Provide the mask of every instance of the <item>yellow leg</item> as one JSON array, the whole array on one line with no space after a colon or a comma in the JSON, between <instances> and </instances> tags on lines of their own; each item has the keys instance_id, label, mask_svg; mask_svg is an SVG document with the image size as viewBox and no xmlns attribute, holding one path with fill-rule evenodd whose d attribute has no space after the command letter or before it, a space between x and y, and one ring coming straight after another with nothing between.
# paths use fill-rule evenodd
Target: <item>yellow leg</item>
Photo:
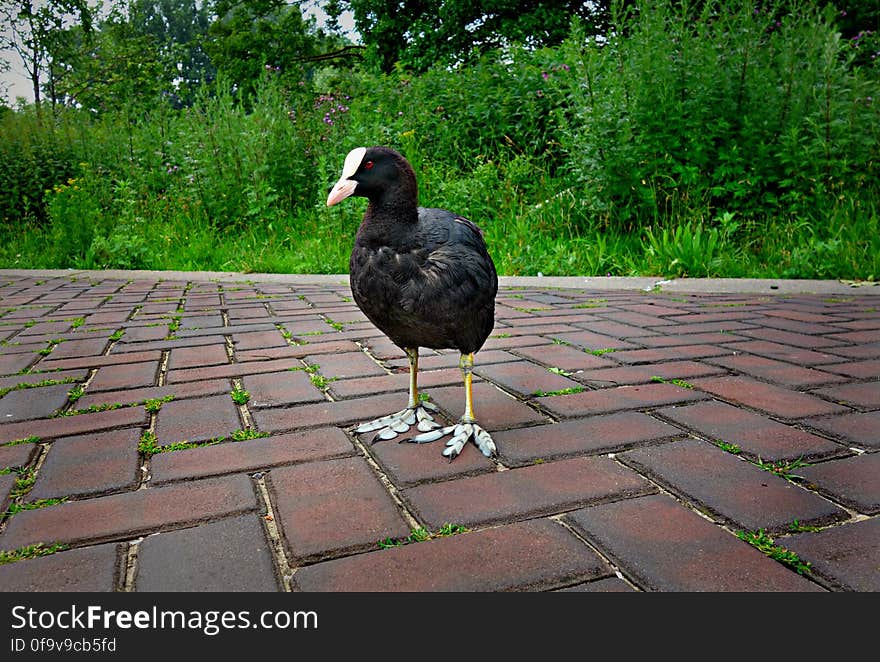
<instances>
[{"instance_id":1,"label":"yellow leg","mask_svg":"<svg viewBox=\"0 0 880 662\"><path fill-rule=\"evenodd\" d=\"M419 351L418 348L407 348L405 351L409 360L410 370L409 401L408 408L415 408L419 403L419 396L417 384L418 362Z\"/></svg>"},{"instance_id":2,"label":"yellow leg","mask_svg":"<svg viewBox=\"0 0 880 662\"><path fill-rule=\"evenodd\" d=\"M460 365L463 375L466 399L465 410L462 420L464 421L471 422L475 420L473 409L472 380L472 373L474 358L473 353L462 354L460 360Z\"/></svg>"}]
</instances>

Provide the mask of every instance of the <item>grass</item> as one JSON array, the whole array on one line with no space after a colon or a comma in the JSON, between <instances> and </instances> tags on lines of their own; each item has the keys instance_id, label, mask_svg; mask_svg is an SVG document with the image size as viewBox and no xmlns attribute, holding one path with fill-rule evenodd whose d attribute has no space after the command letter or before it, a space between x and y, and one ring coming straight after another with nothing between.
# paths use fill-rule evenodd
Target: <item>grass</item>
<instances>
[{"instance_id":1,"label":"grass","mask_svg":"<svg viewBox=\"0 0 880 662\"><path fill-rule=\"evenodd\" d=\"M143 433L138 445L138 451L146 457L150 457L156 454L216 445L228 441L239 442L259 438L269 437L269 433L261 432L248 428L234 431L229 436L219 436L208 440L195 442L183 441L160 445L154 432L148 430Z\"/></svg>"},{"instance_id":2,"label":"grass","mask_svg":"<svg viewBox=\"0 0 880 662\"><path fill-rule=\"evenodd\" d=\"M764 462L760 457L753 464L764 470L781 477L790 482L794 482L804 478L796 474L791 473L794 469L810 466L807 462L803 462L801 458L791 461Z\"/></svg>"},{"instance_id":3,"label":"grass","mask_svg":"<svg viewBox=\"0 0 880 662\"><path fill-rule=\"evenodd\" d=\"M749 532L740 530L736 532L737 537L751 545L769 557L786 565L792 568L802 575L811 573L811 563L803 560L795 553L781 546L775 545L773 540L762 528L754 532Z\"/></svg>"},{"instance_id":4,"label":"grass","mask_svg":"<svg viewBox=\"0 0 880 662\"><path fill-rule=\"evenodd\" d=\"M64 544L54 544L46 546L44 543L38 543L11 550L0 550L0 564L5 564L52 554L56 552L68 549L70 545Z\"/></svg>"},{"instance_id":5,"label":"grass","mask_svg":"<svg viewBox=\"0 0 880 662\"><path fill-rule=\"evenodd\" d=\"M736 455L741 454L741 449L738 445L725 442L721 440L718 440L713 443L717 446L726 452Z\"/></svg>"},{"instance_id":6,"label":"grass","mask_svg":"<svg viewBox=\"0 0 880 662\"><path fill-rule=\"evenodd\" d=\"M578 386L576 387L570 387L551 391L535 390L532 395L536 397L544 397L564 395L579 393L585 391L585 387Z\"/></svg>"},{"instance_id":7,"label":"grass","mask_svg":"<svg viewBox=\"0 0 880 662\"><path fill-rule=\"evenodd\" d=\"M652 376L650 381L657 383L670 383L683 388L690 389L694 389L693 385L686 381L681 379L673 379L669 380L659 376Z\"/></svg>"},{"instance_id":8,"label":"grass","mask_svg":"<svg viewBox=\"0 0 880 662\"><path fill-rule=\"evenodd\" d=\"M387 549L425 541L437 538L450 536L465 533L469 530L465 527L460 525L448 523L444 523L436 532L431 533L423 527L419 527L413 530L409 536L403 539L399 539L385 538L377 543L380 548Z\"/></svg>"},{"instance_id":9,"label":"grass","mask_svg":"<svg viewBox=\"0 0 880 662\"><path fill-rule=\"evenodd\" d=\"M249 401L250 397L249 392L241 388L235 388L230 394L232 401L238 405L245 405Z\"/></svg>"},{"instance_id":10,"label":"grass","mask_svg":"<svg viewBox=\"0 0 880 662\"><path fill-rule=\"evenodd\" d=\"M73 378L66 378L61 380L57 380L49 379L31 383L25 382L19 383L13 386L0 388L0 397L2 397L11 391L18 390L44 387L45 386L74 383L76 380Z\"/></svg>"}]
</instances>

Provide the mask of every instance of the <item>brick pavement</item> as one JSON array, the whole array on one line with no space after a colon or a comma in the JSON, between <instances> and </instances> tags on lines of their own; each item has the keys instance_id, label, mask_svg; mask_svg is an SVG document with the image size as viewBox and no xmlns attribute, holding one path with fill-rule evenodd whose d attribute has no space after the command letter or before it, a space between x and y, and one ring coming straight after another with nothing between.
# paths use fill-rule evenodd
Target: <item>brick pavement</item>
<instances>
[{"instance_id":1,"label":"brick pavement","mask_svg":"<svg viewBox=\"0 0 880 662\"><path fill-rule=\"evenodd\" d=\"M212 278L189 274L0 272L0 551L27 557L0 564L0 590L55 591L443 591L880 591L880 287L840 288L832 294L799 294L791 283L774 293L725 290L722 281L706 292L626 287L551 287L539 280L501 285L495 330L475 360L475 413L499 444L499 457L489 461L471 445L451 464L440 455L441 444L376 443L353 434L351 424L402 408L408 387L406 359L357 309L343 278ZM464 407L456 353L421 350L421 388L453 422ZM795 554L810 569L802 573L742 539L751 534ZM232 392L248 391L247 401L233 402ZM52 552L38 557L30 545Z\"/></svg>"}]
</instances>

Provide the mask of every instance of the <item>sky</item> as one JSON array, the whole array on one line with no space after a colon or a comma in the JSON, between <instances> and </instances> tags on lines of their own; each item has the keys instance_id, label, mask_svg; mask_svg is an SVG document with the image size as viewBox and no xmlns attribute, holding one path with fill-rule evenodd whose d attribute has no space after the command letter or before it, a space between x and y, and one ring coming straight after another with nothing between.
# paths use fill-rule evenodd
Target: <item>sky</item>
<instances>
[{"instance_id":1,"label":"sky","mask_svg":"<svg viewBox=\"0 0 880 662\"><path fill-rule=\"evenodd\" d=\"M13 51L0 50L0 60L4 60L10 64L10 71L0 72L0 99L5 98L10 105L15 105L16 97L23 97L28 103L33 102L33 91L31 82L25 71L24 66L18 54ZM313 1L304 13L308 16L315 16L320 26L326 19L326 15L319 5L321 0ZM340 23L344 33L350 36L355 36L353 18L350 12L345 12L340 18ZM11 27L4 22L0 28L3 43L11 36ZM38 5L40 0L36 0Z\"/></svg>"}]
</instances>

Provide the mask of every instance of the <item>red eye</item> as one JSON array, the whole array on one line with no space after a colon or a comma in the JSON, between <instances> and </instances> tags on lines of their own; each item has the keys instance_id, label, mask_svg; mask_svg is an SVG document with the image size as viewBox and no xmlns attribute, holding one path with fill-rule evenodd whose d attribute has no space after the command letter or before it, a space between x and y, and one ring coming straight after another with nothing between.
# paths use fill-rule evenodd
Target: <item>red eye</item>
<instances>
[{"instance_id":1,"label":"red eye","mask_svg":"<svg viewBox=\"0 0 880 662\"><path fill-rule=\"evenodd\" d=\"M373 168L374 164L372 161L368 161L364 164L364 168L369 170Z\"/></svg>"}]
</instances>

